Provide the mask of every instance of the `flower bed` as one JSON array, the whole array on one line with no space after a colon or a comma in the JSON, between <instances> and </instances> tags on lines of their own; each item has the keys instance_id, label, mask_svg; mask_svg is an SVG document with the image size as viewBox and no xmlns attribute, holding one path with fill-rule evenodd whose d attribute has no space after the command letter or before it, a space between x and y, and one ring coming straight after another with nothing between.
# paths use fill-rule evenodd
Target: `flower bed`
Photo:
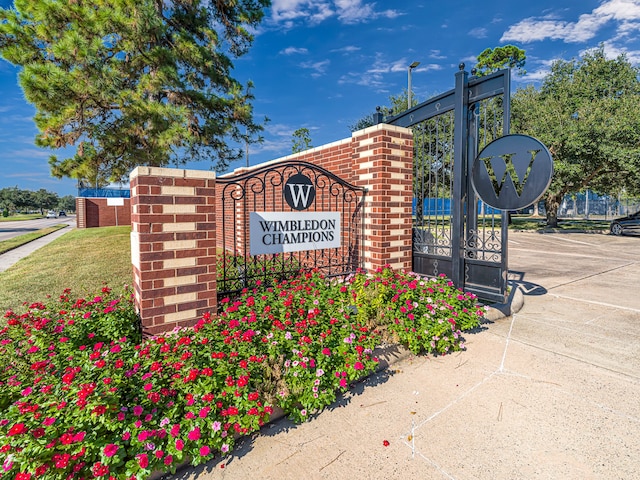
<instances>
[{"instance_id":1,"label":"flower bed","mask_svg":"<svg viewBox=\"0 0 640 480\"><path fill-rule=\"evenodd\" d=\"M299 422L333 402L352 382L374 371L378 362L372 350L383 341L399 341L415 352L445 353L463 348L461 332L478 326L482 312L473 296L459 291L445 278L426 279L385 269L371 276L360 273L341 283L310 273L270 288L247 291L236 301L225 300L219 316L204 315L195 328L143 340L130 297L114 295L106 286L98 297L72 301L68 290L55 303L31 305L25 313L6 312L6 327L0 331L0 477L15 479L147 478L153 470L175 471L176 465L188 458L194 465L209 460L214 454L231 452L236 437L258 430L277 407Z\"/></svg>"}]
</instances>

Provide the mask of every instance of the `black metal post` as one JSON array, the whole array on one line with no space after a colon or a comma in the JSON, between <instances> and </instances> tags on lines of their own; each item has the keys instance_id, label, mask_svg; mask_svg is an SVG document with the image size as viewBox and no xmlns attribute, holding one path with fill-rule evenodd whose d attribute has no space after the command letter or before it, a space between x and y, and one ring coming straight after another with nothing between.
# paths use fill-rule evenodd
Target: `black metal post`
<instances>
[{"instance_id":1,"label":"black metal post","mask_svg":"<svg viewBox=\"0 0 640 480\"><path fill-rule=\"evenodd\" d=\"M459 66L460 71L456 73L455 88L454 141L454 163L451 219L452 235L452 281L459 288L464 288L464 207L465 199L467 152L466 143L468 127L468 103L466 94L468 82L468 72L464 71L465 66L462 62Z\"/></svg>"}]
</instances>

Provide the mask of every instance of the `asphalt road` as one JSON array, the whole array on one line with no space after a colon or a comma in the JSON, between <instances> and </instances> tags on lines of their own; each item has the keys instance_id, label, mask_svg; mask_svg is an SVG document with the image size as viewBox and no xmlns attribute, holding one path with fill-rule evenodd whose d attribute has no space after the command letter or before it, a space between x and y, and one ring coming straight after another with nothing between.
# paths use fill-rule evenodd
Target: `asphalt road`
<instances>
[{"instance_id":1,"label":"asphalt road","mask_svg":"<svg viewBox=\"0 0 640 480\"><path fill-rule=\"evenodd\" d=\"M9 239L31 232L63 223L71 225L75 225L75 216L66 216L68 217L52 218L45 218L32 220L18 221L0 222L0 241Z\"/></svg>"}]
</instances>

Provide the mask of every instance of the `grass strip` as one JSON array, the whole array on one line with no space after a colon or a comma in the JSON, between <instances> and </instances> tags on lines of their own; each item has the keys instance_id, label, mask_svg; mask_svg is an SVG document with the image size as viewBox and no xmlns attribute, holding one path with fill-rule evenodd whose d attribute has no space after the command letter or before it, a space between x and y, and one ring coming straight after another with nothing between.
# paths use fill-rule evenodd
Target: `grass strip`
<instances>
[{"instance_id":1,"label":"grass strip","mask_svg":"<svg viewBox=\"0 0 640 480\"><path fill-rule=\"evenodd\" d=\"M609 220L564 219L559 219L557 227L553 228L547 226L546 218L518 217L512 215L512 223L509 227L510 229L526 231L561 231L604 232L608 231L611 221Z\"/></svg>"},{"instance_id":2,"label":"grass strip","mask_svg":"<svg viewBox=\"0 0 640 480\"><path fill-rule=\"evenodd\" d=\"M0 254L2 254L40 238L66 227L66 224L59 224L61 225L56 225L25 234L6 240L0 241Z\"/></svg>"},{"instance_id":3,"label":"grass strip","mask_svg":"<svg viewBox=\"0 0 640 480\"><path fill-rule=\"evenodd\" d=\"M38 213L36 214L22 214L14 215L6 217L0 215L0 222L20 221L37 219L44 218L44 215Z\"/></svg>"},{"instance_id":4,"label":"grass strip","mask_svg":"<svg viewBox=\"0 0 640 480\"><path fill-rule=\"evenodd\" d=\"M77 297L98 291L103 285L107 284L117 290L132 283L132 272L130 248L130 226L83 229L75 229L39 249L0 274L0 312L10 309L19 310L24 303L28 304L61 294L65 288L70 288Z\"/></svg>"}]
</instances>

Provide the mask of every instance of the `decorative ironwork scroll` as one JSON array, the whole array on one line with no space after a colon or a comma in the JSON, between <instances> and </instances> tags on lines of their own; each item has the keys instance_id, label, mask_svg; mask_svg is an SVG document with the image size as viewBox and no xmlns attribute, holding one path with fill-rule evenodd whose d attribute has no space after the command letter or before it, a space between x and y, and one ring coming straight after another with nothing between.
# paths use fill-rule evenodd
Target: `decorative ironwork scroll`
<instances>
[{"instance_id":1,"label":"decorative ironwork scroll","mask_svg":"<svg viewBox=\"0 0 640 480\"><path fill-rule=\"evenodd\" d=\"M218 178L218 230L218 276L217 283L218 297L232 296L247 288L289 278L301 271L319 270L327 276L348 275L364 265L361 256L364 227L364 205L366 189L351 184L325 169L307 162L292 161L266 165L245 173ZM333 248L313 248L314 241L328 237L327 232L314 230L330 224L338 230L339 240L335 242L335 233L330 231ZM274 251L273 244L277 241L280 248L277 253L251 254L252 240L254 245L260 239ZM309 220L299 220L306 214L301 212L309 212ZM297 250L296 243L300 243L303 250ZM252 222L261 228L252 229ZM329 220L322 220L322 212ZM251 235L262 237L251 239Z\"/></svg>"}]
</instances>

